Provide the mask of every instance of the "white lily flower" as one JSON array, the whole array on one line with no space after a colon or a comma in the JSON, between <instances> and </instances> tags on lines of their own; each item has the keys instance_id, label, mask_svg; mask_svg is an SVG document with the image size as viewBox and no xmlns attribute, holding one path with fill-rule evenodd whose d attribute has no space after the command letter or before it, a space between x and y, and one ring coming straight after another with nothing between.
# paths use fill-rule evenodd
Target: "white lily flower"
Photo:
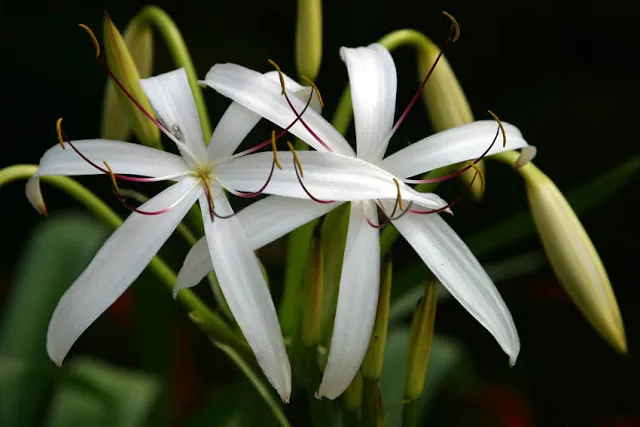
<instances>
[{"instance_id":1,"label":"white lily flower","mask_svg":"<svg viewBox=\"0 0 640 427\"><path fill-rule=\"evenodd\" d=\"M378 43L365 48L341 48L341 57L347 66L352 95L356 131L357 155L336 129L316 112L309 110L288 130L317 150L334 153L300 152L298 156L304 166L304 178L297 177L290 168L275 172L265 191L283 196L302 198L312 194L314 199L351 200L350 219L336 314L328 361L317 395L335 398L345 390L359 369L368 345L375 316L379 284L379 244L375 198L388 212L399 197L438 212L448 206L435 195L415 192L403 183L416 183L408 178L451 164L528 146L516 126L504 124L509 146L493 145L485 152L486 144L496 136L495 121L480 121L438 133L384 158L388 143L395 130L393 126L397 80L394 62L388 51ZM514 363L520 350L519 338L510 313L492 281L465 244L444 220L437 215L406 214L395 217L390 219L439 280L492 335ZM234 64L216 64L208 73L203 83L279 126L285 126L295 121L303 108L303 103L287 90L284 98L281 87L259 73ZM183 287L197 283L211 268L207 258L198 255L196 245L187 258L191 270ZM231 168L239 163L261 170L268 161L267 153L235 159L223 166ZM225 184L254 192L259 187L248 182L249 176L229 173ZM362 187L360 194L350 196L347 189L341 187L346 181ZM344 166L348 157L356 157L360 161L350 170ZM328 211L326 204L316 204L316 217ZM380 191L383 182L394 183L399 187ZM297 179L305 183L304 189L289 184ZM255 240L256 247L267 242L265 238ZM372 197L374 190L384 196ZM380 168L373 174L368 167ZM308 211L300 215L314 216Z\"/></svg>"},{"instance_id":2,"label":"white lily flower","mask_svg":"<svg viewBox=\"0 0 640 427\"><path fill-rule=\"evenodd\" d=\"M291 384L290 367L276 313L269 291L250 242L227 200L214 169L229 160L240 143L260 119L258 115L235 103L230 106L213 133L209 147L205 146L197 111L184 68L140 81L164 129L179 149L181 156L136 144L99 139L70 142L52 147L42 157L38 171L27 183L27 196L38 211L44 211L44 203L40 192L39 177L54 175L89 175L110 172L113 178L138 182L177 181L168 188L138 208L129 207L134 211L104 244L90 264L60 299L50 322L47 337L47 351L53 361L60 366L75 341L129 286L139 275L168 238L193 204L198 200L202 209L206 238L204 251L217 275L222 291L233 314L267 378L285 401L289 399ZM98 165L104 161L108 171Z\"/></svg>"}]
</instances>

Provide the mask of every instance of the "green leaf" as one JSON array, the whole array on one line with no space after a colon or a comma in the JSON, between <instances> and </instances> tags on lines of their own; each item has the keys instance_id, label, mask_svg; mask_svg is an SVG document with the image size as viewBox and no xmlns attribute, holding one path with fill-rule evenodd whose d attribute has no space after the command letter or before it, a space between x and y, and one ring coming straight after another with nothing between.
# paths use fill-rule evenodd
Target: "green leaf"
<instances>
[{"instance_id":1,"label":"green leaf","mask_svg":"<svg viewBox=\"0 0 640 427\"><path fill-rule=\"evenodd\" d=\"M380 382L383 403L385 427L394 427L402 425L402 407L404 400L404 381L407 363L407 358L410 336L409 329L404 327L390 330L387 339L381 382ZM425 388L421 398L420 405L423 413L429 410L436 396L446 384L456 370L460 369L467 360L463 347L455 341L441 335L436 334L433 339L425 382Z\"/></svg>"},{"instance_id":2,"label":"green leaf","mask_svg":"<svg viewBox=\"0 0 640 427\"><path fill-rule=\"evenodd\" d=\"M74 359L68 365L70 375L93 385L100 393L87 393L85 389L71 383L64 383L59 385L55 392L47 424L48 427L108 427L112 426L125 427L135 427L144 425L161 390L160 382L157 378L144 374L115 367L102 362L86 359Z\"/></svg>"},{"instance_id":3,"label":"green leaf","mask_svg":"<svg viewBox=\"0 0 640 427\"><path fill-rule=\"evenodd\" d=\"M0 356L13 359L19 366L53 366L47 357L45 345L48 324L53 311L60 297L87 265L107 235L108 230L102 223L84 214L69 213L53 216L39 224L27 243L18 267L15 272L7 303L0 325ZM0 381L0 425L15 426L39 425L38 418L53 380L50 376L24 368L13 371L14 379L8 382Z\"/></svg>"}]
</instances>

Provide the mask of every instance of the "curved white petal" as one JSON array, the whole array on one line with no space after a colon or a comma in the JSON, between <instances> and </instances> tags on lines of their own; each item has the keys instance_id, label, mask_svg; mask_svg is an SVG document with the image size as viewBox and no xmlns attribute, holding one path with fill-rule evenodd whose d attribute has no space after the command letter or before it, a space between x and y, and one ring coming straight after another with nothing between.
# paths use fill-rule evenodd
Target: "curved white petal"
<instances>
[{"instance_id":1,"label":"curved white petal","mask_svg":"<svg viewBox=\"0 0 640 427\"><path fill-rule=\"evenodd\" d=\"M105 160L115 173L153 177L179 180L181 175L187 174L190 170L181 157L173 154L141 145L117 141L103 140L83 140L72 143L86 158L105 170ZM58 143L46 151L42 157L37 172L28 181L26 187L26 196L37 211L41 213L46 213L46 208L40 187L40 176L49 176L62 175L67 176L103 174L100 170L90 164L80 156L67 143L64 150Z\"/></svg>"},{"instance_id":2,"label":"curved white petal","mask_svg":"<svg viewBox=\"0 0 640 427\"><path fill-rule=\"evenodd\" d=\"M291 378L290 367L274 305L264 277L252 248L238 219L233 217L211 221L207 202L203 195L200 200L205 226L205 232L211 258L220 286L229 307L249 344L253 350L259 364L268 379L284 401L288 401L291 389ZM227 215L233 212L225 196L215 198L215 211L221 215Z\"/></svg>"},{"instance_id":3,"label":"curved white petal","mask_svg":"<svg viewBox=\"0 0 640 427\"><path fill-rule=\"evenodd\" d=\"M237 217L248 239L250 245L253 250L257 250L263 246L276 240L302 225L325 214L339 205L339 203L321 204L308 200L274 196L269 196L245 208L238 213ZM205 237L201 238L189 251L179 272L174 290L174 298L180 289L196 286L209 272L214 271Z\"/></svg>"},{"instance_id":4,"label":"curved white petal","mask_svg":"<svg viewBox=\"0 0 640 427\"><path fill-rule=\"evenodd\" d=\"M375 162L382 159L388 143L387 137L393 125L396 99L397 80L395 64L388 50L380 44L372 44L366 47L352 48L341 47L340 55L347 67L351 92L356 133L357 151L358 157L368 161Z\"/></svg>"},{"instance_id":5,"label":"curved white petal","mask_svg":"<svg viewBox=\"0 0 640 427\"><path fill-rule=\"evenodd\" d=\"M353 157L330 153L303 151L297 153L302 163L304 176L302 180L309 192L317 199L339 201L350 201L380 199L397 199L397 190L393 175L370 163ZM269 174L272 161L272 153L265 152L237 158L217 165L215 171L217 177L226 188L242 191L257 191L263 186ZM271 181L264 191L268 194L307 199L309 198L297 179L293 163L293 158L291 152L280 152L279 156L283 169L275 169ZM442 199L433 193L420 193L400 182L403 200L412 201L418 205L431 209L437 209L447 204Z\"/></svg>"},{"instance_id":6,"label":"curved white petal","mask_svg":"<svg viewBox=\"0 0 640 427\"><path fill-rule=\"evenodd\" d=\"M107 240L87 267L60 299L49 324L46 345L49 356L57 365L61 365L70 348L78 338L129 286L139 275L171 234L198 197L201 192L194 179L186 179L168 188L141 206L141 210L158 210L169 206L181 197L186 196L180 203L171 210L160 215L148 216L133 213L126 220Z\"/></svg>"},{"instance_id":7,"label":"curved white petal","mask_svg":"<svg viewBox=\"0 0 640 427\"><path fill-rule=\"evenodd\" d=\"M483 325L494 337L505 352L509 355L511 364L514 364L520 349L520 341L511 315L494 284L466 245L449 225L438 215L416 215L408 214L392 222L438 279L471 315Z\"/></svg>"},{"instance_id":8,"label":"curved white petal","mask_svg":"<svg viewBox=\"0 0 640 427\"><path fill-rule=\"evenodd\" d=\"M181 68L176 70L153 77L140 80L141 85L160 121L181 143L185 144L198 161L203 163L207 161L206 149L197 109L185 70ZM190 160L191 156L188 155L184 157ZM179 150L183 149L178 145Z\"/></svg>"},{"instance_id":9,"label":"curved white petal","mask_svg":"<svg viewBox=\"0 0 640 427\"><path fill-rule=\"evenodd\" d=\"M283 128L287 127L297 118L281 93L281 86L271 78L257 72L235 64L216 64L211 69L202 83L211 87L223 95L239 103L268 120ZM308 109L302 117L307 125L322 142L321 144L298 120L289 131L317 150L322 151L328 151L323 144L329 147L331 151L342 154L354 155L353 149L336 129L313 109ZM295 96L292 90L287 90L289 97L297 112L301 113L306 103Z\"/></svg>"},{"instance_id":10,"label":"curved white petal","mask_svg":"<svg viewBox=\"0 0 640 427\"><path fill-rule=\"evenodd\" d=\"M366 221L365 217L376 223L377 210L373 202L366 201L352 203L350 212L349 227L347 237L336 312L327 365L317 395L334 399L344 392L359 369L368 347L375 318L378 299L380 267L379 230L370 226Z\"/></svg>"},{"instance_id":11,"label":"curved white petal","mask_svg":"<svg viewBox=\"0 0 640 427\"><path fill-rule=\"evenodd\" d=\"M384 159L381 163L381 167L400 178L412 177L434 169L479 157L489 146L496 134L498 127L495 121L479 121L443 131L416 142ZM506 151L522 148L528 145L517 127L503 122L507 137L507 145L503 148L502 137L501 133L487 155L491 155Z\"/></svg>"},{"instance_id":12,"label":"curved white petal","mask_svg":"<svg viewBox=\"0 0 640 427\"><path fill-rule=\"evenodd\" d=\"M253 128L259 121L262 117L236 102L232 102L218 123L214 131L210 142L207 148L209 154L209 158L212 162L219 159L231 156ZM306 102L312 91L310 87L303 87L285 75L286 85L297 97ZM315 93L309 106L319 113L321 110L319 99ZM264 74L271 80L278 81L278 73L275 71Z\"/></svg>"}]
</instances>

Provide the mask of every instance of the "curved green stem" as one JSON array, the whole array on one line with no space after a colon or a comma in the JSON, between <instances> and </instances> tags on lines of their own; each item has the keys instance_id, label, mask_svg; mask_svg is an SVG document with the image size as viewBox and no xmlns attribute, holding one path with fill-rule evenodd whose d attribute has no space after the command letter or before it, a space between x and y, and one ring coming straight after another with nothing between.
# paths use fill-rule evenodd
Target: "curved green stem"
<instances>
[{"instance_id":1,"label":"curved green stem","mask_svg":"<svg viewBox=\"0 0 640 427\"><path fill-rule=\"evenodd\" d=\"M247 345L237 337L224 321L190 290L184 289L178 293L178 301L191 313L198 313L204 322L198 324L204 331L214 339L226 344L230 345L246 354ZM72 178L61 176L40 177L42 181L49 183L73 197L87 208L97 217L114 228L119 227L123 221L117 214L92 192ZM35 173L38 167L34 165L15 165L0 170L0 187L15 180L28 179ZM171 291L176 281L176 275L168 265L159 257L155 256L148 265L149 270L153 272L156 277Z\"/></svg>"},{"instance_id":2,"label":"curved green stem","mask_svg":"<svg viewBox=\"0 0 640 427\"><path fill-rule=\"evenodd\" d=\"M205 142L208 142L212 134L212 130L206 106L201 88L197 85L198 77L190 55L183 38L178 28L169 15L160 8L156 6L145 6L133 20L138 21L142 24L146 23L153 24L158 32L160 33L168 47L174 62L177 67L184 67L188 77L199 116Z\"/></svg>"}]
</instances>

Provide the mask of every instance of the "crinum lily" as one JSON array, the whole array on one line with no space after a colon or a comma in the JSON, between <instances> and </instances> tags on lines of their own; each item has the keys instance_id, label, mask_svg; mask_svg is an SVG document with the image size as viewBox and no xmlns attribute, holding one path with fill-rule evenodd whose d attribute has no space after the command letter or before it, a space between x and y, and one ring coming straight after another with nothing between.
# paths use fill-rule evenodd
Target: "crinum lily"
<instances>
[{"instance_id":1,"label":"crinum lily","mask_svg":"<svg viewBox=\"0 0 640 427\"><path fill-rule=\"evenodd\" d=\"M117 299L140 274L196 201L200 203L206 238L206 252L210 255L221 289L234 316L265 374L284 401L288 400L290 392L290 368L276 313L264 277L238 217L234 213L215 174L216 167L233 158L232 154L261 117L234 103L230 106L214 131L209 146L205 146L197 111L184 68L140 81L159 120L145 112L176 145L180 155L126 142L102 140L65 141L58 121L60 144L49 149L42 158L37 173L29 180L26 190L29 201L41 212L46 211L39 184L39 176L110 174L117 191L116 180L139 182L175 181L172 185L138 208L131 206L117 193L121 202L134 211L103 245L89 265L61 298L50 321L47 337L47 350L51 359L60 365L73 344L89 325ZM247 212L260 218L259 208ZM318 104L318 99L309 96L311 105Z\"/></svg>"},{"instance_id":2,"label":"crinum lily","mask_svg":"<svg viewBox=\"0 0 640 427\"><path fill-rule=\"evenodd\" d=\"M390 138L419 95L419 91L395 125L393 125L397 82L395 65L389 52L378 43L365 47L340 49L341 56L347 67L351 87L356 133L357 156L338 131L315 111L307 110L301 118L303 105L284 85L280 87L259 73L234 64L214 64L203 83L281 127L296 121L289 131L320 152L294 152L289 159L304 165L304 175L301 166L277 171L264 191L283 196L302 198L309 197L318 202L316 216L324 215L328 205L335 207L345 198L336 184L348 181L365 185L372 176L362 177L363 166L349 170L343 166L347 159L355 159L383 170L376 178L397 184L397 191L383 197L371 197L371 192L364 191L351 201L348 233L328 362L317 395L335 398L344 391L358 370L368 345L375 316L379 284L379 230L376 200L388 219L401 233L439 280L463 306L489 331L514 363L520 350L519 338L510 313L494 284L466 245L447 223L436 212L447 211L448 205L439 203L437 196L426 194L434 203L426 211L408 207L400 214L393 216L401 199L416 206L417 194L404 184L424 182L408 178L451 164L528 146L518 129L512 125L499 123L503 133L509 136L508 146L492 143L486 148L487 142L497 138L495 121L481 121L438 133L384 158ZM199 243L190 251L177 286L191 286L212 269L208 257L203 256L203 243ZM263 170L270 159L266 153L236 159L224 167L231 167L235 162L252 167L253 171ZM254 176L226 174L227 185L251 191L258 187L248 182ZM290 185L297 180L304 184L300 186Z\"/></svg>"}]
</instances>

